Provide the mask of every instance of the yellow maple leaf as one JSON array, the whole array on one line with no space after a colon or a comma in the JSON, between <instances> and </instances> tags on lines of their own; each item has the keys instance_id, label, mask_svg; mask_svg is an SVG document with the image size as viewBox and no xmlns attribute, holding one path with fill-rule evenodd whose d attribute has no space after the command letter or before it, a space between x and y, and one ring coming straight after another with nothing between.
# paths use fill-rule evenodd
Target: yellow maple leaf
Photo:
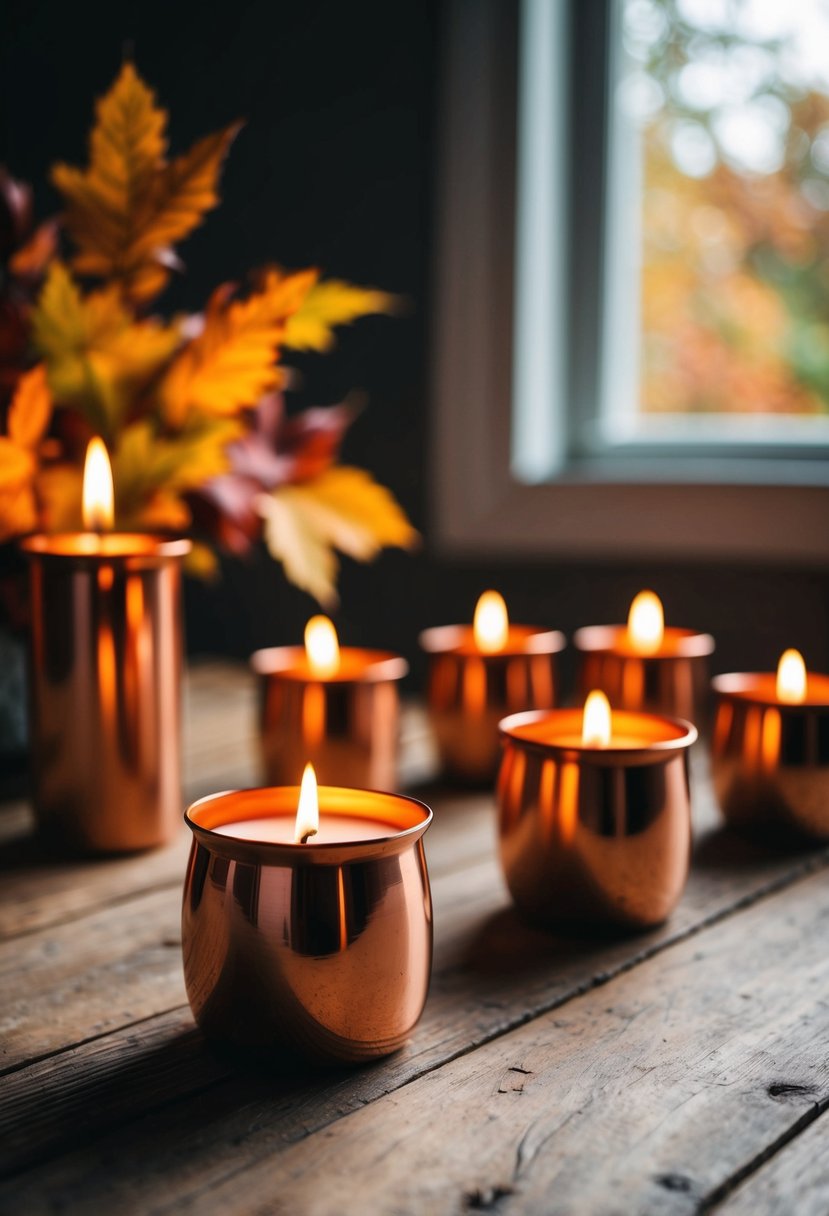
<instances>
[{"instance_id":1,"label":"yellow maple leaf","mask_svg":"<svg viewBox=\"0 0 829 1216\"><path fill-rule=\"evenodd\" d=\"M216 186L226 152L239 127L237 123L199 141L187 154L167 163L166 114L132 64L127 62L109 92L96 103L96 121L90 137L90 163L85 171L59 163L53 167L52 180L66 201L66 226L79 247L75 265L80 273L116 279L123 293L137 302L149 299L165 285L172 260L170 244L187 236L218 201Z\"/></svg>"},{"instance_id":2,"label":"yellow maple leaf","mask_svg":"<svg viewBox=\"0 0 829 1216\"><path fill-rule=\"evenodd\" d=\"M110 287L84 297L64 265L56 261L51 266L32 317L34 343L46 364L50 388L59 404L78 408L84 412L95 430L110 437L135 397L162 369L181 342L177 325L165 326L153 319L135 320L122 303L117 288Z\"/></svg>"},{"instance_id":3,"label":"yellow maple leaf","mask_svg":"<svg viewBox=\"0 0 829 1216\"><path fill-rule=\"evenodd\" d=\"M213 295L207 309L201 333L187 344L168 369L159 387L159 399L166 421L174 427L181 427L192 412L215 416L229 416L256 404L263 394L278 383L280 374L276 361L288 318L297 310L317 279L315 270L286 275L271 269L265 275L259 288L243 300L231 299L229 287L219 288Z\"/></svg>"},{"instance_id":4,"label":"yellow maple leaf","mask_svg":"<svg viewBox=\"0 0 829 1216\"><path fill-rule=\"evenodd\" d=\"M227 445L240 435L240 425L233 420L209 419L173 437L158 436L151 422L142 420L132 424L122 431L113 455L113 476L118 519L121 524L147 521L151 515L158 527L163 514L168 520L167 526L175 526L170 522L175 512L186 510L179 497L182 493L199 487L226 470L228 462L226 453Z\"/></svg>"},{"instance_id":5,"label":"yellow maple leaf","mask_svg":"<svg viewBox=\"0 0 829 1216\"><path fill-rule=\"evenodd\" d=\"M8 436L0 437L0 540L33 530L39 521L34 483L38 465L36 451L45 433L51 414L51 399L43 366L39 365L20 377L8 414Z\"/></svg>"},{"instance_id":6,"label":"yellow maple leaf","mask_svg":"<svg viewBox=\"0 0 829 1216\"><path fill-rule=\"evenodd\" d=\"M292 349L326 352L334 345L334 327L350 323L362 316L379 313L390 313L399 310L400 300L393 295L374 289L361 287L334 279L317 282L307 294L300 307L288 321L283 344Z\"/></svg>"},{"instance_id":7,"label":"yellow maple leaf","mask_svg":"<svg viewBox=\"0 0 829 1216\"><path fill-rule=\"evenodd\" d=\"M389 491L363 470L348 466L334 466L313 480L279 488L268 495L261 495L256 502L264 520L265 539L272 556L282 562L286 575L294 584L307 591L322 604L332 606L337 600L335 584L338 567L335 548L360 561L371 561L384 546L410 548L416 543L419 536Z\"/></svg>"}]
</instances>

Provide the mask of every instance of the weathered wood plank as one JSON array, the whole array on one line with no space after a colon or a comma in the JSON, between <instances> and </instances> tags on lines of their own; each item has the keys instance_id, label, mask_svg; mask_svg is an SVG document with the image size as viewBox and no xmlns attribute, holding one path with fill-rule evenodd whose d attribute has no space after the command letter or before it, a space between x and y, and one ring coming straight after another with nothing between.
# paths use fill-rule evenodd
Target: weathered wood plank
<instances>
[{"instance_id":1,"label":"weathered wood plank","mask_svg":"<svg viewBox=\"0 0 829 1216\"><path fill-rule=\"evenodd\" d=\"M708 1209L720 1216L824 1216L829 1209L829 1117L823 1114L758 1169L724 1201Z\"/></svg>"},{"instance_id":2,"label":"weathered wood plank","mask_svg":"<svg viewBox=\"0 0 829 1216\"><path fill-rule=\"evenodd\" d=\"M276 1081L240 1076L222 1085L198 1103L200 1126L193 1127L186 1093L187 1077L177 1074L175 1040L147 1023L134 1051L126 1041L109 1052L109 1071L101 1081L108 1093L116 1087L119 1067L131 1069L131 1056L163 1051L170 1063L168 1099L172 1104L157 1121L129 1131L129 1143L186 1188L189 1178L217 1178L338 1119L342 1115L432 1072L442 1064L595 986L724 915L738 899L748 900L747 877L738 866L714 870L706 884L697 880L670 927L637 939L612 943L565 941L523 929L510 912L492 862L442 883L436 882L436 963L432 990L423 1021L409 1047L383 1065L363 1071ZM68 1069L59 1056L28 1083L28 1071L18 1074L7 1104L11 1121L30 1125L33 1142L57 1151L80 1116L90 1129L107 1127L106 1105L96 1125L94 1104L85 1106L84 1049L79 1050ZM130 1094L135 1113L163 1103L156 1085L145 1095L138 1077ZM102 1161L121 1151L106 1140L100 1149ZM76 1168L95 1170L95 1149ZM4 1166L12 1171L22 1165L13 1155L4 1157ZM37 1110L32 1110L32 1089L39 1093ZM206 1074L216 1076L212 1060ZM52 1106L40 1099L51 1093Z\"/></svg>"},{"instance_id":3,"label":"weathered wood plank","mask_svg":"<svg viewBox=\"0 0 829 1216\"><path fill-rule=\"evenodd\" d=\"M722 1185L829 1103L828 1016L823 994L829 981L829 892L821 874L617 978L609 984L480 1048L287 1147L283 1135L259 1136L259 1160L231 1146L217 1173L209 1132L228 1128L228 1113L216 1093L199 1105L185 1127L154 1118L0 1190L0 1201L11 1212L39 1213L65 1204L77 1212L106 1210L326 1214L378 1212L456 1213L483 1208L516 1213L690 1216ZM248 1140L256 1138L270 1100L260 1079L257 1100L245 1110Z\"/></svg>"}]
</instances>

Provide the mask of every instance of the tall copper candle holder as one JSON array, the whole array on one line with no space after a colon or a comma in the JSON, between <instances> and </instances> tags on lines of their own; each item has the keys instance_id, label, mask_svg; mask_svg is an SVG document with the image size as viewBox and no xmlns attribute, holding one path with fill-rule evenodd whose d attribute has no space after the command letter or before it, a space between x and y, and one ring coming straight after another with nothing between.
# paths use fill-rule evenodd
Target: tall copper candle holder
<instances>
[{"instance_id":1,"label":"tall copper candle holder","mask_svg":"<svg viewBox=\"0 0 829 1216\"><path fill-rule=\"evenodd\" d=\"M717 676L711 681L716 701L712 745L712 773L716 796L726 819L734 828L767 831L771 830L823 840L829 839L829 676L809 673L802 699L792 704L779 698L774 673L734 673Z\"/></svg>"},{"instance_id":2,"label":"tall copper candle holder","mask_svg":"<svg viewBox=\"0 0 829 1216\"><path fill-rule=\"evenodd\" d=\"M434 627L421 632L420 645L429 657L427 698L429 715L444 769L450 777L475 784L491 783L497 773L500 756L498 723L505 715L518 710L552 708L558 700L557 655L567 646L561 632L510 624L503 646L495 653L485 653L476 642L472 627L460 625Z\"/></svg>"},{"instance_id":3,"label":"tall copper candle holder","mask_svg":"<svg viewBox=\"0 0 829 1216\"><path fill-rule=\"evenodd\" d=\"M318 1063L359 1063L386 1055L403 1045L420 1017L428 990L432 945L431 897L422 838L432 819L429 807L403 796L320 786L320 820L366 820L377 837L324 843L278 843L233 837L233 824L295 814L299 792L297 787L240 791L202 799L189 808L185 817L194 837L184 888L182 941L187 994L196 1020L207 1035L223 1044L257 1051L280 1061L296 1052Z\"/></svg>"},{"instance_id":4,"label":"tall copper candle holder","mask_svg":"<svg viewBox=\"0 0 829 1216\"><path fill-rule=\"evenodd\" d=\"M592 689L603 690L614 707L628 711L660 713L692 721L700 728L705 724L708 689L708 659L716 647L712 635L666 626L660 648L653 654L644 654L631 645L626 625L581 627L573 636L573 645L578 655L577 688L582 698Z\"/></svg>"},{"instance_id":5,"label":"tall copper candle holder","mask_svg":"<svg viewBox=\"0 0 829 1216\"><path fill-rule=\"evenodd\" d=\"M503 757L498 780L501 859L508 887L520 912L528 921L547 927L642 929L662 923L670 914L684 889L690 857L691 829L687 755L698 733L690 723L654 715L613 712L613 740L606 748L582 744L582 712L579 708L516 714L501 722Z\"/></svg>"},{"instance_id":6,"label":"tall copper candle holder","mask_svg":"<svg viewBox=\"0 0 829 1216\"><path fill-rule=\"evenodd\" d=\"M404 658L384 651L343 647L337 671L324 677L313 669L302 646L261 649L251 656L251 667L259 678L259 717L262 764L266 780L275 785L298 785L306 762L311 760L321 783L387 790L396 786L399 725L398 683L409 670Z\"/></svg>"},{"instance_id":7,"label":"tall copper candle holder","mask_svg":"<svg viewBox=\"0 0 829 1216\"><path fill-rule=\"evenodd\" d=\"M31 597L30 662L30 716L32 795L40 834L52 847L90 853L111 853L144 849L167 842L180 828L180 685L182 661L181 558L190 550L189 542L141 535L83 533L30 537L21 545L29 560Z\"/></svg>"}]
</instances>

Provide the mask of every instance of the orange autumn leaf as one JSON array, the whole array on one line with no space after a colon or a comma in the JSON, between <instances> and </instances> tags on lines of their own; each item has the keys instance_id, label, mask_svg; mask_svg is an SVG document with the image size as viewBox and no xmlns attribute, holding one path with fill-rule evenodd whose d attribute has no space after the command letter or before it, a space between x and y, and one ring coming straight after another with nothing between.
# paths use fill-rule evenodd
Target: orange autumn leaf
<instances>
[{"instance_id":1,"label":"orange autumn leaf","mask_svg":"<svg viewBox=\"0 0 829 1216\"><path fill-rule=\"evenodd\" d=\"M96 103L96 121L90 140L90 163L85 171L59 163L53 167L52 179L66 201L66 227L79 247L74 266L82 273L116 280L126 295L137 301L148 300L164 286L174 259L171 244L186 237L219 200L216 187L225 154L239 128L237 123L199 141L189 152L167 163L167 112L156 105L155 97L130 63L126 63L110 91Z\"/></svg>"},{"instance_id":2,"label":"orange autumn leaf","mask_svg":"<svg viewBox=\"0 0 829 1216\"><path fill-rule=\"evenodd\" d=\"M21 376L9 409L8 420L8 436L0 437L0 540L33 530L38 520L37 503L34 491L34 480L37 470L36 450L47 428L51 414L51 398L46 380L45 368L40 365Z\"/></svg>"},{"instance_id":3,"label":"orange autumn leaf","mask_svg":"<svg viewBox=\"0 0 829 1216\"><path fill-rule=\"evenodd\" d=\"M265 275L260 288L244 300L231 299L229 287L219 288L213 295L206 311L203 329L178 355L164 376L159 389L159 397L166 420L175 427L182 426L190 413L196 411L211 416L229 416L254 405L266 391L278 384L279 372L276 361L288 318L298 309L318 277L314 270L287 275L271 269Z\"/></svg>"},{"instance_id":4,"label":"orange autumn leaf","mask_svg":"<svg viewBox=\"0 0 829 1216\"><path fill-rule=\"evenodd\" d=\"M52 403L45 366L41 363L21 377L9 409L8 420L9 439L20 448L34 449L43 437L48 426L51 415Z\"/></svg>"}]
</instances>

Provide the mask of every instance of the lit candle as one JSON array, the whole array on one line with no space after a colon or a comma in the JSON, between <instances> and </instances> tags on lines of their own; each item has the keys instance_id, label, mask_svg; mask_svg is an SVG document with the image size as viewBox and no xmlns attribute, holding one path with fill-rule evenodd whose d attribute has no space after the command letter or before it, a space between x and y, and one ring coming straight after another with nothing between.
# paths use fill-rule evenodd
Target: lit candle
<instances>
[{"instance_id":1,"label":"lit candle","mask_svg":"<svg viewBox=\"0 0 829 1216\"><path fill-rule=\"evenodd\" d=\"M716 702L712 754L712 771L716 793L726 819L735 826L763 830L772 827L820 839L829 839L829 676L808 672L801 654L792 648L782 653L775 673L734 673L717 676L712 682Z\"/></svg>"},{"instance_id":2,"label":"lit candle","mask_svg":"<svg viewBox=\"0 0 829 1216\"><path fill-rule=\"evenodd\" d=\"M375 840L394 835L399 829L390 821L347 814L337 811L320 819L318 789L315 771L312 763L307 763L304 769L295 816L273 814L260 818L238 820L217 826L214 830L221 835L228 835L244 840L281 844L295 843L313 846Z\"/></svg>"},{"instance_id":3,"label":"lit candle","mask_svg":"<svg viewBox=\"0 0 829 1216\"><path fill-rule=\"evenodd\" d=\"M685 885L690 849L690 812L687 754L698 733L689 722L653 714L613 710L602 690L591 690L582 709L558 709L515 714L501 722L503 756L498 781L501 857L507 883L517 907L530 921L546 926L614 925L640 929L660 923L671 913Z\"/></svg>"},{"instance_id":4,"label":"lit candle","mask_svg":"<svg viewBox=\"0 0 829 1216\"><path fill-rule=\"evenodd\" d=\"M263 767L268 780L280 786L299 782L306 759L312 761L321 782L382 789L394 788L396 783L399 722L398 682L409 671L405 659L389 652L352 647L340 647L335 627L326 616L313 616L306 625L303 647L283 647L258 650L250 660L260 680L260 736Z\"/></svg>"},{"instance_id":5,"label":"lit candle","mask_svg":"<svg viewBox=\"0 0 829 1216\"><path fill-rule=\"evenodd\" d=\"M498 721L506 714L520 709L552 707L557 699L556 655L566 646L562 633L510 622L504 598L491 589L480 596L475 609L472 626L454 625L430 628L420 635L420 645L429 656L428 705L430 718L445 771L452 777L475 783L491 781L497 770L499 758Z\"/></svg>"},{"instance_id":6,"label":"lit candle","mask_svg":"<svg viewBox=\"0 0 829 1216\"><path fill-rule=\"evenodd\" d=\"M341 787L317 786L312 767L307 766L301 786L236 791L203 799L189 808L185 817L194 837L184 890L182 940L186 989L195 1018L208 1037L280 1056L301 1054L318 1062L359 1062L390 1054L404 1044L421 1014L428 988L432 943L430 890L422 838L432 818L428 806L403 796Z\"/></svg>"},{"instance_id":7,"label":"lit candle","mask_svg":"<svg viewBox=\"0 0 829 1216\"><path fill-rule=\"evenodd\" d=\"M604 690L614 708L662 713L692 720L698 725L703 721L707 679L707 661L714 648L714 640L710 635L676 627L665 627L662 602L654 592L646 590L634 596L626 625L591 626L580 629L574 634L573 643L578 655L578 686L583 694L592 687Z\"/></svg>"},{"instance_id":8,"label":"lit candle","mask_svg":"<svg viewBox=\"0 0 829 1216\"><path fill-rule=\"evenodd\" d=\"M84 532L32 536L21 542L31 568L30 674L32 790L39 831L54 845L76 851L109 853L147 848L170 839L180 827L180 680L182 640L180 613L181 559L189 550L189 542L142 534L115 533L112 473L104 444L96 438L88 446L83 485Z\"/></svg>"}]
</instances>

